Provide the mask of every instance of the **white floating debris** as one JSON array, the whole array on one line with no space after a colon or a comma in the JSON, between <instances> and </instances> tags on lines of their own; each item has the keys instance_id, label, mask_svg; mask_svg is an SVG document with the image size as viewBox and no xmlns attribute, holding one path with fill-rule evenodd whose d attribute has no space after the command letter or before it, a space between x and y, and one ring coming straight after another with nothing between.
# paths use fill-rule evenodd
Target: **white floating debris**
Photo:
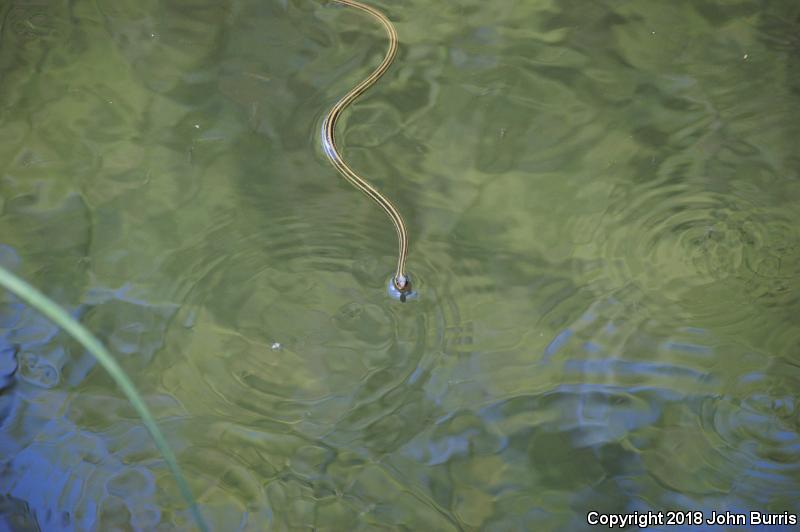
<instances>
[{"instance_id":1,"label":"white floating debris","mask_svg":"<svg viewBox=\"0 0 800 532\"><path fill-rule=\"evenodd\" d=\"M282 346L279 342L273 342L271 346L271 349L274 351L280 350Z\"/></svg>"}]
</instances>

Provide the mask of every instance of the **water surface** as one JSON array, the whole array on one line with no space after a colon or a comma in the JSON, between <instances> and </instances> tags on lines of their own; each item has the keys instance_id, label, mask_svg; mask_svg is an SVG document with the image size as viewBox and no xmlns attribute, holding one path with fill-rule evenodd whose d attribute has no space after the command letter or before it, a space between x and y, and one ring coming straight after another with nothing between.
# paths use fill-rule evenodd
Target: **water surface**
<instances>
[{"instance_id":1,"label":"water surface","mask_svg":"<svg viewBox=\"0 0 800 532\"><path fill-rule=\"evenodd\" d=\"M393 229L381 211L341 180L319 149L319 125L329 106L379 62L387 44L379 26L353 9L315 1L10 0L3 5L0 44L0 261L51 295L108 345L144 395L178 457L203 512L215 530L582 530L589 511L679 510L800 512L800 155L800 39L800 5L792 1L658 1L372 2L395 22L402 43L393 69L339 123L339 143L350 164L390 196L407 218L411 239L409 268L421 298L402 305L384 293L396 249ZM190 515L146 431L111 380L79 347L30 309L4 294L0 306L0 512L12 530L191 529Z\"/></svg>"}]
</instances>

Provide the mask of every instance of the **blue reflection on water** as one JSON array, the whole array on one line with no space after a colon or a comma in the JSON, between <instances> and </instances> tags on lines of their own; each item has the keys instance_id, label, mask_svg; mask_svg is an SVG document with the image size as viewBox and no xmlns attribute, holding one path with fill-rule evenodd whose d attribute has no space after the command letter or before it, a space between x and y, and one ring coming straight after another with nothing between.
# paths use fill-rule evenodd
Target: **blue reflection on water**
<instances>
[{"instance_id":1,"label":"blue reflection on water","mask_svg":"<svg viewBox=\"0 0 800 532\"><path fill-rule=\"evenodd\" d=\"M570 338L574 335L574 330L567 328L559 333L546 347L544 352L545 360L548 360L551 356L557 352L566 345Z\"/></svg>"},{"instance_id":2,"label":"blue reflection on water","mask_svg":"<svg viewBox=\"0 0 800 532\"><path fill-rule=\"evenodd\" d=\"M150 469L142 464L141 456L153 447L146 432L135 419L120 419L118 410L128 404L122 399L69 393L71 388L82 383L96 365L94 358L82 351L72 353L59 328L10 294L3 292L0 302L0 471L0 530L88 530L96 527L98 516L124 512L123 522L140 529L152 529L161 521L161 512L153 503L155 479ZM177 307L169 304L154 305L131 296L131 286L125 285L115 290L91 289L78 307L65 309L76 319L90 325L112 349L122 364L146 363L163 344L164 330ZM101 432L86 431L72 419L91 415L97 409L107 409L114 420L112 430ZM19 266L19 257L9 246L0 245L0 265L13 270ZM76 404L76 398L82 398L86 404Z\"/></svg>"}]
</instances>

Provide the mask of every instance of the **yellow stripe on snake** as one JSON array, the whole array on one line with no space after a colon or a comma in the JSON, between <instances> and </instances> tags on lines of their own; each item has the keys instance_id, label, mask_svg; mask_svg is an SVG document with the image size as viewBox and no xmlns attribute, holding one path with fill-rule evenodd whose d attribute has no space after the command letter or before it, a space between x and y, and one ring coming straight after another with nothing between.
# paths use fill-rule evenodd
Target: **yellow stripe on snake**
<instances>
[{"instance_id":1,"label":"yellow stripe on snake","mask_svg":"<svg viewBox=\"0 0 800 532\"><path fill-rule=\"evenodd\" d=\"M388 34L389 40L389 48L381 64L366 78L348 92L336 103L325 117L322 128L322 148L332 164L345 179L368 196L383 209L394 225L398 238L398 255L395 273L391 281L391 286L403 302L411 292L411 282L405 271L405 264L408 247L408 239L406 227L402 216L392 202L352 169L344 160L337 148L335 140L335 131L336 121L344 110L356 99L373 85L386 71L394 60L397 50L397 33L389 19L379 11L365 4L352 0L333 0L334 2L355 8L367 13L380 22Z\"/></svg>"}]
</instances>

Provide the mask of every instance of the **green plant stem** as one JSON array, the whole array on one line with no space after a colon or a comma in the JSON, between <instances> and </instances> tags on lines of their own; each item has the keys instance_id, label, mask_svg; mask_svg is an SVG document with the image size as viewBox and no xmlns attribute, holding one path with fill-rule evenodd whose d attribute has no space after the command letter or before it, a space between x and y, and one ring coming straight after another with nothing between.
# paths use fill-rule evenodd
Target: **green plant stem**
<instances>
[{"instance_id":1,"label":"green plant stem","mask_svg":"<svg viewBox=\"0 0 800 532\"><path fill-rule=\"evenodd\" d=\"M0 266L0 285L28 304L57 325L82 345L110 375L136 410L168 466L177 483L183 497L189 505L193 518L201 531L205 532L209 530L201 514L177 463L176 458L148 409L130 380L116 361L99 341L84 327L70 316L58 305L32 286Z\"/></svg>"}]
</instances>

